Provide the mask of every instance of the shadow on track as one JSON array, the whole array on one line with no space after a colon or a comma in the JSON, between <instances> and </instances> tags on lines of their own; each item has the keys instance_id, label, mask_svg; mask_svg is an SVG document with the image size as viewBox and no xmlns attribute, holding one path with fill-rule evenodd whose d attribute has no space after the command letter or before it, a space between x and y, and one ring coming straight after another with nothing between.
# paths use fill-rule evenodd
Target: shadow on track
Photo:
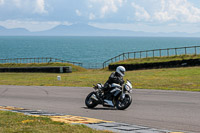
<instances>
[{"instance_id":1,"label":"shadow on track","mask_svg":"<svg viewBox=\"0 0 200 133\"><path fill-rule=\"evenodd\" d=\"M92 108L82 107L82 108L90 110L118 110L115 108L108 107L106 108L102 107L98 107Z\"/></svg>"}]
</instances>

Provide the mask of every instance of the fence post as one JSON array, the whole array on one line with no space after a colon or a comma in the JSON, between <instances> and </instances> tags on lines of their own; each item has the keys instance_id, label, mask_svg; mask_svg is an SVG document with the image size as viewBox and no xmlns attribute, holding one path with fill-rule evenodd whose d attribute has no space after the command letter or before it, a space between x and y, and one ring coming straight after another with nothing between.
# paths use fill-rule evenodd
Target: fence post
<instances>
[{"instance_id":1,"label":"fence post","mask_svg":"<svg viewBox=\"0 0 200 133\"><path fill-rule=\"evenodd\" d=\"M128 53L128 60L129 58L129 51Z\"/></svg>"},{"instance_id":2,"label":"fence post","mask_svg":"<svg viewBox=\"0 0 200 133\"><path fill-rule=\"evenodd\" d=\"M141 54L142 52L140 50L140 57L141 59Z\"/></svg>"},{"instance_id":3,"label":"fence post","mask_svg":"<svg viewBox=\"0 0 200 133\"><path fill-rule=\"evenodd\" d=\"M167 55L169 58L169 49L167 49Z\"/></svg>"},{"instance_id":4,"label":"fence post","mask_svg":"<svg viewBox=\"0 0 200 133\"><path fill-rule=\"evenodd\" d=\"M153 51L153 59L154 57L154 49Z\"/></svg>"},{"instance_id":5,"label":"fence post","mask_svg":"<svg viewBox=\"0 0 200 133\"><path fill-rule=\"evenodd\" d=\"M148 56L148 51L146 51L146 59Z\"/></svg>"},{"instance_id":6,"label":"fence post","mask_svg":"<svg viewBox=\"0 0 200 133\"><path fill-rule=\"evenodd\" d=\"M187 48L185 46L185 55L187 55Z\"/></svg>"},{"instance_id":7,"label":"fence post","mask_svg":"<svg viewBox=\"0 0 200 133\"><path fill-rule=\"evenodd\" d=\"M160 58L162 56L161 53L161 49L159 50L160 54Z\"/></svg>"},{"instance_id":8,"label":"fence post","mask_svg":"<svg viewBox=\"0 0 200 133\"><path fill-rule=\"evenodd\" d=\"M125 60L125 54L123 52L123 60Z\"/></svg>"},{"instance_id":9,"label":"fence post","mask_svg":"<svg viewBox=\"0 0 200 133\"><path fill-rule=\"evenodd\" d=\"M195 55L197 55L197 50L195 45Z\"/></svg>"},{"instance_id":10,"label":"fence post","mask_svg":"<svg viewBox=\"0 0 200 133\"><path fill-rule=\"evenodd\" d=\"M134 60L136 57L136 52L134 52Z\"/></svg>"},{"instance_id":11,"label":"fence post","mask_svg":"<svg viewBox=\"0 0 200 133\"><path fill-rule=\"evenodd\" d=\"M177 48L175 48L175 54L177 57Z\"/></svg>"}]
</instances>

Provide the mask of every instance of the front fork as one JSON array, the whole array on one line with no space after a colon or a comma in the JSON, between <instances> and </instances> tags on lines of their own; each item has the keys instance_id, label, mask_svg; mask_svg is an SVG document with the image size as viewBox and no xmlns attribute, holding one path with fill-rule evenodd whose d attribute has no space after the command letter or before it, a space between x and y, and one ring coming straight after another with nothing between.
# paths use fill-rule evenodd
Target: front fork
<instances>
[{"instance_id":1,"label":"front fork","mask_svg":"<svg viewBox=\"0 0 200 133\"><path fill-rule=\"evenodd\" d=\"M103 101L103 94L102 90L98 89L95 89L95 92L97 96L99 102L102 103Z\"/></svg>"},{"instance_id":2,"label":"front fork","mask_svg":"<svg viewBox=\"0 0 200 133\"><path fill-rule=\"evenodd\" d=\"M122 86L122 94L121 92L120 100L123 100L125 97L124 86Z\"/></svg>"}]
</instances>

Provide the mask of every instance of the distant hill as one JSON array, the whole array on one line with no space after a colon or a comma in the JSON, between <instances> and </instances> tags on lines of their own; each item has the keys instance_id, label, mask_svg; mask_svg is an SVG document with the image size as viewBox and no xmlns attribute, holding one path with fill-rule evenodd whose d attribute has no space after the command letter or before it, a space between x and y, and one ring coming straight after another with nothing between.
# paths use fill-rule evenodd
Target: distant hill
<instances>
[{"instance_id":1,"label":"distant hill","mask_svg":"<svg viewBox=\"0 0 200 133\"><path fill-rule=\"evenodd\" d=\"M39 32L36 34L45 35L56 35L73 36L136 36L140 35L140 36L144 33L142 32L137 32L121 30L116 30L102 29L98 28L85 24L74 24L69 26L63 25L59 25L55 27L52 29L45 31Z\"/></svg>"},{"instance_id":2,"label":"distant hill","mask_svg":"<svg viewBox=\"0 0 200 133\"><path fill-rule=\"evenodd\" d=\"M8 29L4 27L0 26L0 36L25 36L33 34L32 33L26 29L22 28L18 28Z\"/></svg>"},{"instance_id":3,"label":"distant hill","mask_svg":"<svg viewBox=\"0 0 200 133\"><path fill-rule=\"evenodd\" d=\"M176 32L166 33L162 32L158 33L145 32L137 31L119 30L115 29L114 30L110 29L103 29L91 26L87 24L86 24L78 23L80 24L75 24L67 26L68 25L59 25L51 29L45 31L35 32L31 32L26 29L22 28L7 29L7 28L0 26L0 36L137 36L156 37L200 37L200 32L198 33L188 34L190 33Z\"/></svg>"}]
</instances>

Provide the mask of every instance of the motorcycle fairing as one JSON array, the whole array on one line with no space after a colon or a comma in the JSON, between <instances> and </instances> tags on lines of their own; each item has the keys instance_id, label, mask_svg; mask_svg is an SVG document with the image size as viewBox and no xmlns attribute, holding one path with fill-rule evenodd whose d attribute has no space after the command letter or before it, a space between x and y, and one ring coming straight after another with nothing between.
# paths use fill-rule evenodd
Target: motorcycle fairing
<instances>
[{"instance_id":1,"label":"motorcycle fairing","mask_svg":"<svg viewBox=\"0 0 200 133\"><path fill-rule=\"evenodd\" d=\"M117 88L115 88L113 89L109 92L115 96L115 97L119 94L121 93L121 89Z\"/></svg>"},{"instance_id":2,"label":"motorcycle fairing","mask_svg":"<svg viewBox=\"0 0 200 133\"><path fill-rule=\"evenodd\" d=\"M113 83L111 84L111 88L117 87L120 88L121 86L119 84Z\"/></svg>"}]
</instances>

